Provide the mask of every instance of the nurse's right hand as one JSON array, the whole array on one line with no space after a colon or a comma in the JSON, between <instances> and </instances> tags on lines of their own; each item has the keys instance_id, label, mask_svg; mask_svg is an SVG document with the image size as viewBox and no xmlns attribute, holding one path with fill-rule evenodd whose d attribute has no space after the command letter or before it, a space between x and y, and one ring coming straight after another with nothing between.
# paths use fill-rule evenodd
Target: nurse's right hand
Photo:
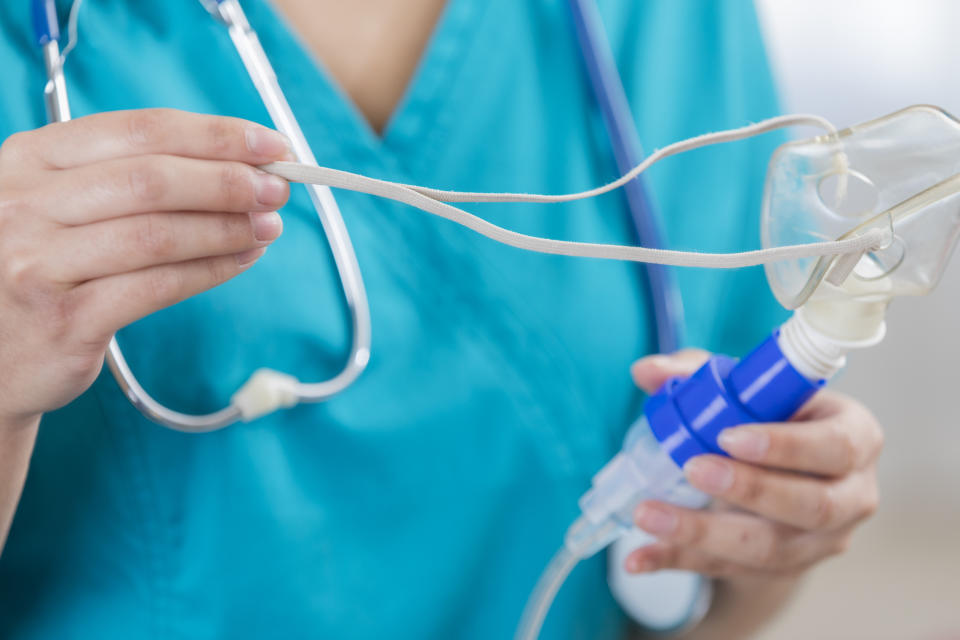
<instances>
[{"instance_id":1,"label":"nurse's right hand","mask_svg":"<svg viewBox=\"0 0 960 640\"><path fill-rule=\"evenodd\" d=\"M33 422L39 415L70 402L90 386L102 367L107 344L114 332L144 316L216 286L248 269L281 233L282 224L276 212L289 198L288 183L258 170L254 166L289 157L288 141L281 134L248 121L167 110L143 110L100 114L13 135L0 148L0 425Z\"/></svg>"}]
</instances>

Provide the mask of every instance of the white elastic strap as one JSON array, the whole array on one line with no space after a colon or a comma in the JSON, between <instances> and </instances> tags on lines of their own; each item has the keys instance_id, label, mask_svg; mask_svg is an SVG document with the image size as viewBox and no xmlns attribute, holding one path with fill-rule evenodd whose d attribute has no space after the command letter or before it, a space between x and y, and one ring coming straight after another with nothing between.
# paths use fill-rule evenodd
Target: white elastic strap
<instances>
[{"instance_id":1,"label":"white elastic strap","mask_svg":"<svg viewBox=\"0 0 960 640\"><path fill-rule=\"evenodd\" d=\"M403 185L436 200L447 202L502 202L557 203L592 198L620 188L663 159L698 148L740 140L790 126L811 126L823 129L834 136L838 133L836 127L823 117L810 114L789 114L768 119L738 128L704 134L676 142L655 151L627 173L614 181L593 189L566 194L493 193L448 191L412 185ZM836 163L838 172L845 170L848 161L843 153L837 153Z\"/></svg>"},{"instance_id":2,"label":"white elastic strap","mask_svg":"<svg viewBox=\"0 0 960 640\"><path fill-rule=\"evenodd\" d=\"M395 200L457 223L498 242L526 250L552 254L654 263L675 266L715 268L738 268L779 261L823 256L856 255L879 248L889 243L891 230L875 229L845 240L819 242L724 254L654 249L642 247L556 240L523 234L503 228L451 205L446 202L502 202L559 203L595 197L621 187L663 158L704 146L737 140L787 126L803 124L821 126L834 135L837 131L826 119L810 115L790 115L773 118L737 129L706 134L672 144L655 152L625 175L610 183L587 191L565 194L488 193L447 191L381 180L341 170L290 162L278 162L260 166L263 170L291 181L328 186Z\"/></svg>"},{"instance_id":3,"label":"white elastic strap","mask_svg":"<svg viewBox=\"0 0 960 640\"><path fill-rule=\"evenodd\" d=\"M822 256L831 256L872 251L889 243L890 229L874 229L850 239L794 245L727 254L654 249L642 247L556 240L523 234L503 228L453 206L433 199L402 185L328 168L285 162L263 165L262 169L291 181L325 185L395 200L457 223L500 243L531 251L569 256L611 259L689 267L724 268L738 268L785 260Z\"/></svg>"},{"instance_id":4,"label":"white elastic strap","mask_svg":"<svg viewBox=\"0 0 960 640\"><path fill-rule=\"evenodd\" d=\"M855 268L864 254L850 253L842 256L836 260L824 279L834 286L841 287Z\"/></svg>"}]
</instances>

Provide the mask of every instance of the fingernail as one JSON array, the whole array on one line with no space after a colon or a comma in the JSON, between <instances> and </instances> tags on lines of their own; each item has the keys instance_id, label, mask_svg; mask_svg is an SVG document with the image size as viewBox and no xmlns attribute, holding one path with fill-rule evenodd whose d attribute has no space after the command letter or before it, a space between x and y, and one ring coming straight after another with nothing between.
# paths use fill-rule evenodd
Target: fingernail
<instances>
[{"instance_id":1,"label":"fingernail","mask_svg":"<svg viewBox=\"0 0 960 640\"><path fill-rule=\"evenodd\" d=\"M667 356L660 354L655 354L643 358L634 363L635 368L644 366L648 366L658 368L665 368L670 366L670 360Z\"/></svg>"},{"instance_id":2,"label":"fingernail","mask_svg":"<svg viewBox=\"0 0 960 640\"><path fill-rule=\"evenodd\" d=\"M282 233L282 222L281 218L277 212L269 211L271 212L255 212L250 214L253 233L256 240L262 242L269 242L276 239Z\"/></svg>"},{"instance_id":3,"label":"fingernail","mask_svg":"<svg viewBox=\"0 0 960 640\"><path fill-rule=\"evenodd\" d=\"M280 132L263 127L251 127L246 130L245 136L248 149L253 153L257 155L269 158L279 158L283 157L290 152L291 146L288 138Z\"/></svg>"},{"instance_id":4,"label":"fingernail","mask_svg":"<svg viewBox=\"0 0 960 640\"><path fill-rule=\"evenodd\" d=\"M720 494L729 490L733 483L733 471L729 464L715 458L705 457L696 457L687 462L684 466L684 472L686 476L694 486L708 493L715 494Z\"/></svg>"},{"instance_id":5,"label":"fingernail","mask_svg":"<svg viewBox=\"0 0 960 640\"><path fill-rule=\"evenodd\" d=\"M723 450L738 458L749 461L762 461L769 447L769 436L766 432L746 427L725 429L719 434L718 443Z\"/></svg>"},{"instance_id":6,"label":"fingernail","mask_svg":"<svg viewBox=\"0 0 960 640\"><path fill-rule=\"evenodd\" d=\"M673 532L677 526L677 518L674 513L660 506L648 504L642 504L637 510L635 514L635 521L638 527L652 534L659 535L667 534Z\"/></svg>"},{"instance_id":7,"label":"fingernail","mask_svg":"<svg viewBox=\"0 0 960 640\"><path fill-rule=\"evenodd\" d=\"M257 248L245 251L236 255L236 259L239 266L245 266L259 259L266 251L266 247Z\"/></svg>"},{"instance_id":8,"label":"fingernail","mask_svg":"<svg viewBox=\"0 0 960 640\"><path fill-rule=\"evenodd\" d=\"M659 376L655 371L669 368L669 358L662 355L650 355L635 361L630 368L631 377L642 386Z\"/></svg>"},{"instance_id":9,"label":"fingernail","mask_svg":"<svg viewBox=\"0 0 960 640\"><path fill-rule=\"evenodd\" d=\"M282 205L286 198L287 194L288 186L286 181L279 177L265 172L258 172L255 181L255 190L257 201L263 205L275 207Z\"/></svg>"}]
</instances>

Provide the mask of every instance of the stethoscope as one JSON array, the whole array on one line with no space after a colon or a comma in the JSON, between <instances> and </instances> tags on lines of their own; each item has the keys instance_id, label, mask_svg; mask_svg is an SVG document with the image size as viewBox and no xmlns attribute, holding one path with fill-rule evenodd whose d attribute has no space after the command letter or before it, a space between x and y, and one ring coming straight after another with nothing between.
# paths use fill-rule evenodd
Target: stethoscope
<instances>
[{"instance_id":1,"label":"stethoscope","mask_svg":"<svg viewBox=\"0 0 960 640\"><path fill-rule=\"evenodd\" d=\"M143 389L127 363L115 336L110 342L106 354L106 363L129 401L147 418L173 429L186 432L209 432L239 421L249 421L280 407L289 408L301 402L320 402L333 396L354 382L370 361L371 329L369 305L355 252L335 199L328 187L306 185L333 255L351 317L352 343L348 359L339 373L323 382L305 383L288 374L261 368L231 397L230 405L213 413L196 415L178 412L161 405ZM641 161L642 151L621 80L594 0L569 0L583 60L611 142L618 169L624 173ZM274 71L238 0L199 0L212 16L227 28L232 41L277 130L289 137L298 163L316 164L315 158L279 84ZM33 22L37 42L42 49L47 78L44 94L49 122L69 121L70 109L63 71L63 58L59 47L60 33L54 0L32 0ZM655 264L644 264L644 279L653 308L658 348L662 353L676 350L683 321L679 292L667 267ZM643 246L654 248L662 246L657 213L641 175L624 188L637 241Z\"/></svg>"}]
</instances>

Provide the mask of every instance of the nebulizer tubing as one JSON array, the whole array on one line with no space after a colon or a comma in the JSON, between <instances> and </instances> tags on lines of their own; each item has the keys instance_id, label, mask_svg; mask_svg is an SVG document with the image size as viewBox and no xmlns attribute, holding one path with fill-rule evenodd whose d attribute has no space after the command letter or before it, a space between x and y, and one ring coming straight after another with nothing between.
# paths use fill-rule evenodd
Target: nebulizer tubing
<instances>
[{"instance_id":1,"label":"nebulizer tubing","mask_svg":"<svg viewBox=\"0 0 960 640\"><path fill-rule=\"evenodd\" d=\"M536 640L554 599L567 578L579 562L581 558L576 555L566 546L562 546L556 553L543 571L529 597L528 604L524 610L515 635L516 640Z\"/></svg>"}]
</instances>

